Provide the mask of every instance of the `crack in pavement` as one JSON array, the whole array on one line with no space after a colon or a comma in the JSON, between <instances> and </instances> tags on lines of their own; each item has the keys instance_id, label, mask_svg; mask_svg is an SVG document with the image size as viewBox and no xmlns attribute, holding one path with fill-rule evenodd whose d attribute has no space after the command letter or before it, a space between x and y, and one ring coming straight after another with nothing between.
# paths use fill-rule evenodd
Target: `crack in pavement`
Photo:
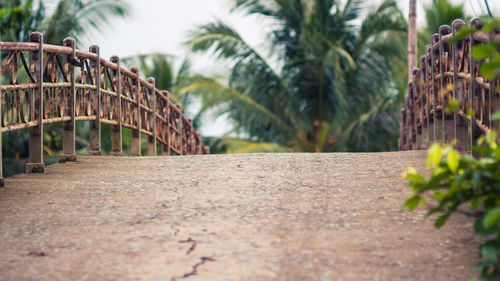
<instances>
[{"instance_id":1,"label":"crack in pavement","mask_svg":"<svg viewBox=\"0 0 500 281\"><path fill-rule=\"evenodd\" d=\"M188 255L196 248L197 242L198 241L194 240L190 237L186 240L182 240L178 242L181 243L192 243L191 247L190 247L186 253L186 255Z\"/></svg>"},{"instance_id":2,"label":"crack in pavement","mask_svg":"<svg viewBox=\"0 0 500 281\"><path fill-rule=\"evenodd\" d=\"M213 262L216 261L214 258L208 257L201 257L200 259L201 261L197 263L192 267L192 271L189 272L182 275L182 276L177 277L173 277L172 276L171 281L175 281L180 279L184 279L197 274L197 271L198 267L204 264L209 261Z\"/></svg>"}]
</instances>

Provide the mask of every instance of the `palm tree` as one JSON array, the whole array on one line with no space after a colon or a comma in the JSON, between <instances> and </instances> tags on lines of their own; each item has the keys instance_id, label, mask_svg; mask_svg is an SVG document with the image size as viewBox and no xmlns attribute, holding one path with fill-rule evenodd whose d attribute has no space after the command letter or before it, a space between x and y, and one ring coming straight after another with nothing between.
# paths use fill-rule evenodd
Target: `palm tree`
<instances>
[{"instance_id":1,"label":"palm tree","mask_svg":"<svg viewBox=\"0 0 500 281\"><path fill-rule=\"evenodd\" d=\"M403 35L406 30L406 22L394 0L387 0L362 18L365 0L349 0L343 5L334 0L236 0L233 9L271 19L275 22L269 36L272 46L268 53L279 53L280 67L274 66L270 57L262 54L245 42L241 36L230 27L219 21L200 26L192 35L187 44L195 52L213 52L221 59L232 63L231 73L224 80L209 78L200 79L184 89L200 95L206 108L216 107L219 114L226 114L235 125L235 131L247 134L250 140L276 143L300 151L331 151L358 150L369 151L395 148L398 135L398 124L397 109L401 102L406 76L402 82L392 78L402 67L406 73L406 50Z\"/></svg>"},{"instance_id":2,"label":"palm tree","mask_svg":"<svg viewBox=\"0 0 500 281\"><path fill-rule=\"evenodd\" d=\"M450 25L456 19L464 19L465 17L464 4L455 5L448 0L433 0L432 4L424 6L426 22L427 25L426 28L428 34L437 33L441 25Z\"/></svg>"},{"instance_id":3,"label":"palm tree","mask_svg":"<svg viewBox=\"0 0 500 281\"><path fill-rule=\"evenodd\" d=\"M39 31L44 33L44 41L53 44L61 44L64 38L70 36L75 38L78 43L81 36L90 34L101 31L104 26L109 26L112 19L119 17L125 17L129 15L129 7L126 0L58 0L52 13L48 15L45 8L45 4L52 1L40 1L35 5L33 0L5 0L0 3L0 30L3 41L27 41L29 32L34 31Z\"/></svg>"},{"instance_id":4,"label":"palm tree","mask_svg":"<svg viewBox=\"0 0 500 281\"><path fill-rule=\"evenodd\" d=\"M419 56L424 55L426 45L429 44L431 35L439 32L439 27L442 25L450 25L456 19L462 19L466 20L467 17L465 13L464 4L454 5L450 0L434 0L431 4L424 6L424 9L426 21L426 27L418 31L418 52Z\"/></svg>"},{"instance_id":5,"label":"palm tree","mask_svg":"<svg viewBox=\"0 0 500 281\"><path fill-rule=\"evenodd\" d=\"M29 30L36 30L36 27L39 26L43 18L45 10L43 2L40 2L37 8L34 7L33 0L28 0L24 1L20 0L4 0L0 2L0 33L2 41L25 41L28 37Z\"/></svg>"}]
</instances>

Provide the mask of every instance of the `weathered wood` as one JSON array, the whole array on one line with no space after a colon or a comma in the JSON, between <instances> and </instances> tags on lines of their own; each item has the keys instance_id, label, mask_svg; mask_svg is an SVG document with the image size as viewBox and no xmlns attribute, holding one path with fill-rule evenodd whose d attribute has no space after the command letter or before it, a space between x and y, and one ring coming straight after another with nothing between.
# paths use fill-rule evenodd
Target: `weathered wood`
<instances>
[{"instance_id":1,"label":"weathered wood","mask_svg":"<svg viewBox=\"0 0 500 281\"><path fill-rule=\"evenodd\" d=\"M31 42L40 44L39 45L38 49L30 52L30 66L33 76L36 79L37 87L31 91L31 105L33 116L33 120L37 120L37 125L30 128L29 145L29 161L26 166L26 173L43 173L45 170L45 165L43 161L43 128L44 106L43 72L43 34L36 32L34 32L29 35Z\"/></svg>"}]
</instances>

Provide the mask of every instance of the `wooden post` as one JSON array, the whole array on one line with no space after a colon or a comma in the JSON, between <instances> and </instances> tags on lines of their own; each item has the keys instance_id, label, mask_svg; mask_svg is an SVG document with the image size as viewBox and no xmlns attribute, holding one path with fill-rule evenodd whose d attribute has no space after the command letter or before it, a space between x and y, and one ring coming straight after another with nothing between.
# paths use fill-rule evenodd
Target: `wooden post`
<instances>
[{"instance_id":1,"label":"wooden post","mask_svg":"<svg viewBox=\"0 0 500 281\"><path fill-rule=\"evenodd\" d=\"M179 110L179 117L177 121L179 132L179 147L180 155L184 155L183 146L183 134L184 136L183 127L183 120L182 109L182 105L180 104L176 104L176 106Z\"/></svg>"},{"instance_id":2,"label":"wooden post","mask_svg":"<svg viewBox=\"0 0 500 281\"><path fill-rule=\"evenodd\" d=\"M89 142L90 146L89 155L101 155L101 124L100 120L101 116L101 105L100 82L101 71L100 62L99 47L95 45L91 45L89 49L90 52L97 55L97 60L90 60L90 66L92 73L93 82L95 87L94 94L91 98L92 104L92 108L96 118L95 120L91 120L90 123Z\"/></svg>"},{"instance_id":3,"label":"wooden post","mask_svg":"<svg viewBox=\"0 0 500 281\"><path fill-rule=\"evenodd\" d=\"M436 33L431 36L431 59L432 57L431 65L432 69L431 76L431 81L433 100L433 109L434 113L433 116L434 138L434 142L438 142L443 143L443 134L442 132L443 128L441 120L441 112L438 112L438 104L440 100L440 85L436 81L436 76L440 73L436 73L439 69L439 60L436 66L436 59L440 60L439 59L439 49L436 54L436 52L433 47L435 43L439 43L439 34Z\"/></svg>"},{"instance_id":4,"label":"wooden post","mask_svg":"<svg viewBox=\"0 0 500 281\"><path fill-rule=\"evenodd\" d=\"M137 75L135 79L133 79L133 84L132 88L134 91L133 96L134 94L136 105L136 111L134 115L136 119L136 124L137 128L134 130L132 130L131 151L131 156L141 156L141 138L140 140L141 134L141 103L140 99L139 78L139 69L136 67L132 67L131 70L133 73Z\"/></svg>"},{"instance_id":5,"label":"wooden post","mask_svg":"<svg viewBox=\"0 0 500 281\"><path fill-rule=\"evenodd\" d=\"M446 42L444 42L444 37L452 33L451 27L447 25L442 25L439 29L439 35L440 68L441 77L440 78L440 84L442 96L442 103L443 107L442 114L443 139L443 143L447 144L451 144L456 137L455 117L453 113L446 113L446 109L450 104L450 97L453 97L453 92L449 92L447 89L447 82L451 79L444 74L449 71L450 66L453 62L447 60L450 56L446 54L446 49L448 53L452 53L451 46ZM453 81L449 84L453 85Z\"/></svg>"},{"instance_id":6,"label":"wooden post","mask_svg":"<svg viewBox=\"0 0 500 281\"><path fill-rule=\"evenodd\" d=\"M113 83L115 91L117 95L116 100L116 107L117 115L116 120L118 124L113 126L112 127L112 154L115 156L123 156L122 147L122 119L121 96L121 89L122 83L121 78L119 58L118 56L112 56L109 60L117 66L117 70L112 70L113 81L110 82Z\"/></svg>"},{"instance_id":7,"label":"wooden post","mask_svg":"<svg viewBox=\"0 0 500 281\"><path fill-rule=\"evenodd\" d=\"M168 144L163 144L162 147L162 155L165 156L170 156L170 106L169 95L168 91L162 91L163 95L167 98L166 107L166 116L164 116L167 128L166 129L166 143Z\"/></svg>"},{"instance_id":8,"label":"wooden post","mask_svg":"<svg viewBox=\"0 0 500 281\"><path fill-rule=\"evenodd\" d=\"M190 152L189 150L190 155L195 155L195 141L193 125L192 119L188 119L189 128L190 132L188 142L190 145Z\"/></svg>"},{"instance_id":9,"label":"wooden post","mask_svg":"<svg viewBox=\"0 0 500 281\"><path fill-rule=\"evenodd\" d=\"M421 149L422 145L422 137L421 126L419 131L419 124L421 109L421 103L422 99L421 98L422 94L420 82L420 69L416 68L413 71L413 81L415 91L414 96L413 105L414 103L414 124L415 144L414 149L416 150Z\"/></svg>"},{"instance_id":10,"label":"wooden post","mask_svg":"<svg viewBox=\"0 0 500 281\"><path fill-rule=\"evenodd\" d=\"M148 156L157 156L156 139L157 134L156 129L156 96L155 79L151 77L147 79L148 83L152 85L152 89L148 89L148 98L149 98L152 111L149 116L149 120L146 121L150 123L150 126L152 130L152 136L148 136Z\"/></svg>"},{"instance_id":11,"label":"wooden post","mask_svg":"<svg viewBox=\"0 0 500 281\"><path fill-rule=\"evenodd\" d=\"M500 111L500 93L498 90L500 86L500 82L499 84L500 79L497 78L490 81L490 111L489 116L490 124L490 128L497 131L498 134L500 131L500 119L494 120L491 119L492 115L499 111ZM490 31L489 35L490 39L489 40L491 41L493 36L498 36L499 33L500 35L500 30L494 28ZM500 141L500 135L497 135L497 141Z\"/></svg>"},{"instance_id":12,"label":"wooden post","mask_svg":"<svg viewBox=\"0 0 500 281\"><path fill-rule=\"evenodd\" d=\"M29 34L30 42L39 43L39 49L30 53L30 68L36 80L37 88L32 91L31 103L33 115L33 121L37 121L37 126L30 128L29 147L29 161L26 166L26 173L44 173L45 165L43 161L43 117L44 113L43 80L43 35L37 31Z\"/></svg>"},{"instance_id":13,"label":"wooden post","mask_svg":"<svg viewBox=\"0 0 500 281\"><path fill-rule=\"evenodd\" d=\"M4 181L3 174L3 165L2 146L2 137L3 117L3 107L2 109L3 103L3 94L1 90L0 93L0 187L3 187L5 183ZM0 76L0 86L2 80ZM1 49L0 51L0 59L1 57Z\"/></svg>"},{"instance_id":14,"label":"wooden post","mask_svg":"<svg viewBox=\"0 0 500 281\"><path fill-rule=\"evenodd\" d=\"M412 77L412 71L417 65L417 43L416 20L417 11L416 6L416 0L409 0L409 10L408 33L408 81L411 81Z\"/></svg>"},{"instance_id":15,"label":"wooden post","mask_svg":"<svg viewBox=\"0 0 500 281\"><path fill-rule=\"evenodd\" d=\"M423 113L422 116L422 126L421 130L422 138L422 145L421 149L427 149L429 146L428 122L428 99L427 90L426 77L427 73L426 58L424 54L420 59L420 69L421 67L420 76L420 84L422 91L422 103L421 105Z\"/></svg>"},{"instance_id":16,"label":"wooden post","mask_svg":"<svg viewBox=\"0 0 500 281\"><path fill-rule=\"evenodd\" d=\"M434 103L432 83L432 64L431 49L431 45L426 45L426 71L427 103L427 117L428 123L427 121L428 127L427 125L428 134L427 132L429 142L428 143L429 147L435 141L434 126L434 114L431 115L431 109L432 111L434 106L433 103Z\"/></svg>"},{"instance_id":17,"label":"wooden post","mask_svg":"<svg viewBox=\"0 0 500 281\"><path fill-rule=\"evenodd\" d=\"M478 103L479 101L476 95L476 71L479 67L474 59L472 55L475 45L475 41L472 33L469 37L470 41L470 51L469 55L470 61L470 77L469 96L468 94L470 100L468 104L472 113L468 127L469 131L469 150L472 151L472 147L476 144L476 132L477 130L475 125L476 121L476 113L474 110L474 105ZM479 23L480 18L473 18L470 22L470 26L478 30L482 30L482 26L480 22Z\"/></svg>"},{"instance_id":18,"label":"wooden post","mask_svg":"<svg viewBox=\"0 0 500 281\"><path fill-rule=\"evenodd\" d=\"M465 43L463 39L462 41L456 43L451 46L452 51L453 71L453 96L460 104L464 98L464 90L462 80L458 78L459 68L459 56L461 51L462 55L462 59L464 56L463 52ZM466 152L468 149L468 136L467 123L465 118L460 118L455 110L454 115L455 125L455 129L456 149L461 152ZM453 21L452 26L452 30L453 38L465 25L465 21L458 19Z\"/></svg>"},{"instance_id":19,"label":"wooden post","mask_svg":"<svg viewBox=\"0 0 500 281\"><path fill-rule=\"evenodd\" d=\"M200 133L196 132L196 154L199 155L203 154L203 144L202 139Z\"/></svg>"},{"instance_id":20,"label":"wooden post","mask_svg":"<svg viewBox=\"0 0 500 281\"><path fill-rule=\"evenodd\" d=\"M76 161L75 146L75 101L76 97L75 82L75 73L74 69L75 53L75 40L72 38L66 38L63 42L64 46L72 48L72 53L65 56L65 64L64 75L69 75L68 79L71 84L70 89L66 92L67 98L67 104L65 105L65 109L66 113L71 119L63 123L63 152L60 159L60 162L72 162Z\"/></svg>"}]
</instances>

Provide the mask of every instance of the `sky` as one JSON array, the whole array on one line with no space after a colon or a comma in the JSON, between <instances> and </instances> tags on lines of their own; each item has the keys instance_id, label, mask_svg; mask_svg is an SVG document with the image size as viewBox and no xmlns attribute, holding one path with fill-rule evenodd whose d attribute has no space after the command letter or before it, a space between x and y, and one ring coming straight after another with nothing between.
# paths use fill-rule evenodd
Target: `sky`
<instances>
[{"instance_id":1,"label":"sky","mask_svg":"<svg viewBox=\"0 0 500 281\"><path fill-rule=\"evenodd\" d=\"M230 13L231 0L129 0L132 9L132 15L125 20L117 19L112 21L112 27L105 29L102 34L92 35L92 41L88 40L82 41L88 45L96 44L100 46L101 57L108 58L114 55L124 57L142 53L149 53L158 52L171 54L176 56L179 62L186 56L187 52L183 44L186 40L189 33L199 25L207 23L215 19L219 19L236 29L250 45L254 46L257 50L262 49L266 42L265 31L270 27L257 16L249 16L239 13ZM205 123L201 131L202 135L220 135L229 130L230 126L222 117L217 120L211 120ZM464 3L468 14L475 15L487 13L483 0L453 0L454 3ZM211 65L206 58L196 56L193 58L195 65L195 70L205 72L210 70ZM432 0L417 0L417 24L421 26L424 22L423 11L423 4L430 4ZM500 16L500 0L487 0L495 16ZM409 0L397 0L405 15L408 15L408 6ZM377 5L382 0L371 0L369 4Z\"/></svg>"}]
</instances>

